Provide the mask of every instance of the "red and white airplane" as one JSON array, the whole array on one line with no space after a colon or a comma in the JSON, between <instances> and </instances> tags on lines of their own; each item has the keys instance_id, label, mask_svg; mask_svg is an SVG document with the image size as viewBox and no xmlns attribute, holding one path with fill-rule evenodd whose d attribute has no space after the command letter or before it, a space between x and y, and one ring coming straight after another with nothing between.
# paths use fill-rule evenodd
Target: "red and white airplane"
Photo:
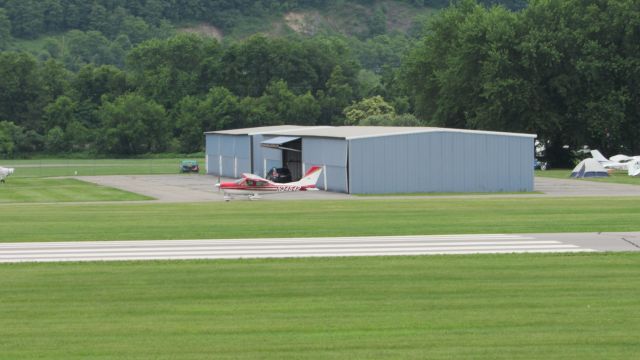
<instances>
[{"instance_id":1,"label":"red and white airplane","mask_svg":"<svg viewBox=\"0 0 640 360\"><path fill-rule=\"evenodd\" d=\"M231 200L231 195L248 195L250 200L260 199L260 194L271 194L288 192L307 191L317 191L316 184L323 169L318 166L313 166L307 172L299 181L281 184L273 182L253 174L242 174L242 178L233 182L223 182L215 185L218 189L224 193L224 200L227 201Z\"/></svg>"}]
</instances>

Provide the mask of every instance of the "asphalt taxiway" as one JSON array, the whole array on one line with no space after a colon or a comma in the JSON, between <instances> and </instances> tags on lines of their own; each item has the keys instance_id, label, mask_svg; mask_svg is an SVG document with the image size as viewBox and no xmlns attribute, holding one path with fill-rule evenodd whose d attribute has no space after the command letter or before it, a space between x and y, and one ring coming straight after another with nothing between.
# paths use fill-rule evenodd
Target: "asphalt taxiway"
<instances>
[{"instance_id":1,"label":"asphalt taxiway","mask_svg":"<svg viewBox=\"0 0 640 360\"><path fill-rule=\"evenodd\" d=\"M74 177L80 180L144 195L154 198L156 202L192 202L223 201L223 195L214 185L219 181L217 177L209 175L185 174L175 175L120 175L98 176L84 176ZM467 198L510 198L581 197L598 196L602 197L621 196L640 196L640 186L628 184L607 183L572 179L562 179L535 177L534 190L538 193L506 194L470 194L410 196L409 198L433 199L454 198L460 199ZM263 199L269 201L276 200L360 200L377 199L381 197L371 196L362 197L347 194L323 191L280 193L276 196L266 195ZM399 194L395 196L385 196L384 199L399 198L408 198ZM236 199L242 201L247 200L247 196L237 196ZM232 181L233 179L222 178L221 181Z\"/></svg>"}]
</instances>

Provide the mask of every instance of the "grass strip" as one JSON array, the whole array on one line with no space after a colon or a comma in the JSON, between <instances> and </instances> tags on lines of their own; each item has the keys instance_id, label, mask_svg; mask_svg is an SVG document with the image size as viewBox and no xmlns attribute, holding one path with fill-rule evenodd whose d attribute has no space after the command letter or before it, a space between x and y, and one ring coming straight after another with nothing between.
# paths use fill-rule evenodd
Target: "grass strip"
<instances>
[{"instance_id":1,"label":"grass strip","mask_svg":"<svg viewBox=\"0 0 640 360\"><path fill-rule=\"evenodd\" d=\"M638 312L640 293L640 253L540 255L491 255L260 260L35 264L0 265L0 350L6 359L177 359L377 359L464 359L633 359L640 353L640 319Z\"/></svg>"},{"instance_id":2,"label":"grass strip","mask_svg":"<svg viewBox=\"0 0 640 360\"><path fill-rule=\"evenodd\" d=\"M0 207L0 242L110 240L183 239L350 236L454 234L482 233L594 232L601 231L640 231L640 202L634 197L611 198L484 198L464 199L450 198L372 199L329 201L248 201L170 204L166 203L108 204L26 204Z\"/></svg>"},{"instance_id":3,"label":"grass strip","mask_svg":"<svg viewBox=\"0 0 640 360\"><path fill-rule=\"evenodd\" d=\"M179 173L179 166L182 159L178 158L162 158L158 159L53 159L31 160L4 160L0 162L0 166L9 167L15 167L15 172L10 179L25 177L48 177L71 176L122 175L167 174L175 174ZM204 159L194 159L199 161L200 166L204 169Z\"/></svg>"},{"instance_id":4,"label":"grass strip","mask_svg":"<svg viewBox=\"0 0 640 360\"><path fill-rule=\"evenodd\" d=\"M35 202L39 203L56 202L81 202L104 201L118 201L149 200L150 198L145 196L121 190L89 183L74 179L54 179L32 178L15 178L11 177L4 184L0 184L0 204L5 203L16 203Z\"/></svg>"}]
</instances>

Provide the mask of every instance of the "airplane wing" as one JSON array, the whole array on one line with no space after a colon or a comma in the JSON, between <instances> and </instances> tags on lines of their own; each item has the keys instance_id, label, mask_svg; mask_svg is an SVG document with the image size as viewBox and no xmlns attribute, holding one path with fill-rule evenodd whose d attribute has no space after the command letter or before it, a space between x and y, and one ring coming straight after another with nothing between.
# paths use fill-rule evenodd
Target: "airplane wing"
<instances>
[{"instance_id":1,"label":"airplane wing","mask_svg":"<svg viewBox=\"0 0 640 360\"><path fill-rule=\"evenodd\" d=\"M617 154L617 155L612 156L609 160L616 162L622 163L623 162L627 162L633 159L632 157L621 154Z\"/></svg>"},{"instance_id":2,"label":"airplane wing","mask_svg":"<svg viewBox=\"0 0 640 360\"><path fill-rule=\"evenodd\" d=\"M254 174L246 173L242 173L242 178L251 180L260 181L264 181L268 182L268 180Z\"/></svg>"}]
</instances>

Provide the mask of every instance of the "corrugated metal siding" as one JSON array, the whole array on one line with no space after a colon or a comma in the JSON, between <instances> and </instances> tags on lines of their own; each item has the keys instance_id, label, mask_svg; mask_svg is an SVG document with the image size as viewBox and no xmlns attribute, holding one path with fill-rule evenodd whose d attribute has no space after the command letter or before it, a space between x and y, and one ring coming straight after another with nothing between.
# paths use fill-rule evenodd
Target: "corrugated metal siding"
<instances>
[{"instance_id":1,"label":"corrugated metal siding","mask_svg":"<svg viewBox=\"0 0 640 360\"><path fill-rule=\"evenodd\" d=\"M349 163L350 193L357 193L455 192L500 192L533 191L533 138L515 137L484 134L436 132L434 133L412 134L351 140L349 146Z\"/></svg>"},{"instance_id":2,"label":"corrugated metal siding","mask_svg":"<svg viewBox=\"0 0 640 360\"><path fill-rule=\"evenodd\" d=\"M218 165L219 157L220 135L212 134L206 134L205 139L205 146L207 165L207 174L218 174L219 164Z\"/></svg>"},{"instance_id":3,"label":"corrugated metal siding","mask_svg":"<svg viewBox=\"0 0 640 360\"><path fill-rule=\"evenodd\" d=\"M245 172L251 172L251 159L250 136L236 136L216 134L206 134L206 141L207 167L209 174L219 175L227 177L238 177ZM220 159L222 164L222 173L218 174L220 171Z\"/></svg>"},{"instance_id":4,"label":"corrugated metal siding","mask_svg":"<svg viewBox=\"0 0 640 360\"><path fill-rule=\"evenodd\" d=\"M347 169L347 141L338 139L302 137L302 160L305 171L314 166L324 166L325 172L321 175L317 186L321 189L325 189L325 178L327 190L338 192L348 192Z\"/></svg>"},{"instance_id":5,"label":"corrugated metal siding","mask_svg":"<svg viewBox=\"0 0 640 360\"><path fill-rule=\"evenodd\" d=\"M264 177L265 175L263 172L263 162L261 142L265 140L263 135L253 135L251 140L253 145L253 166L252 173Z\"/></svg>"}]
</instances>

